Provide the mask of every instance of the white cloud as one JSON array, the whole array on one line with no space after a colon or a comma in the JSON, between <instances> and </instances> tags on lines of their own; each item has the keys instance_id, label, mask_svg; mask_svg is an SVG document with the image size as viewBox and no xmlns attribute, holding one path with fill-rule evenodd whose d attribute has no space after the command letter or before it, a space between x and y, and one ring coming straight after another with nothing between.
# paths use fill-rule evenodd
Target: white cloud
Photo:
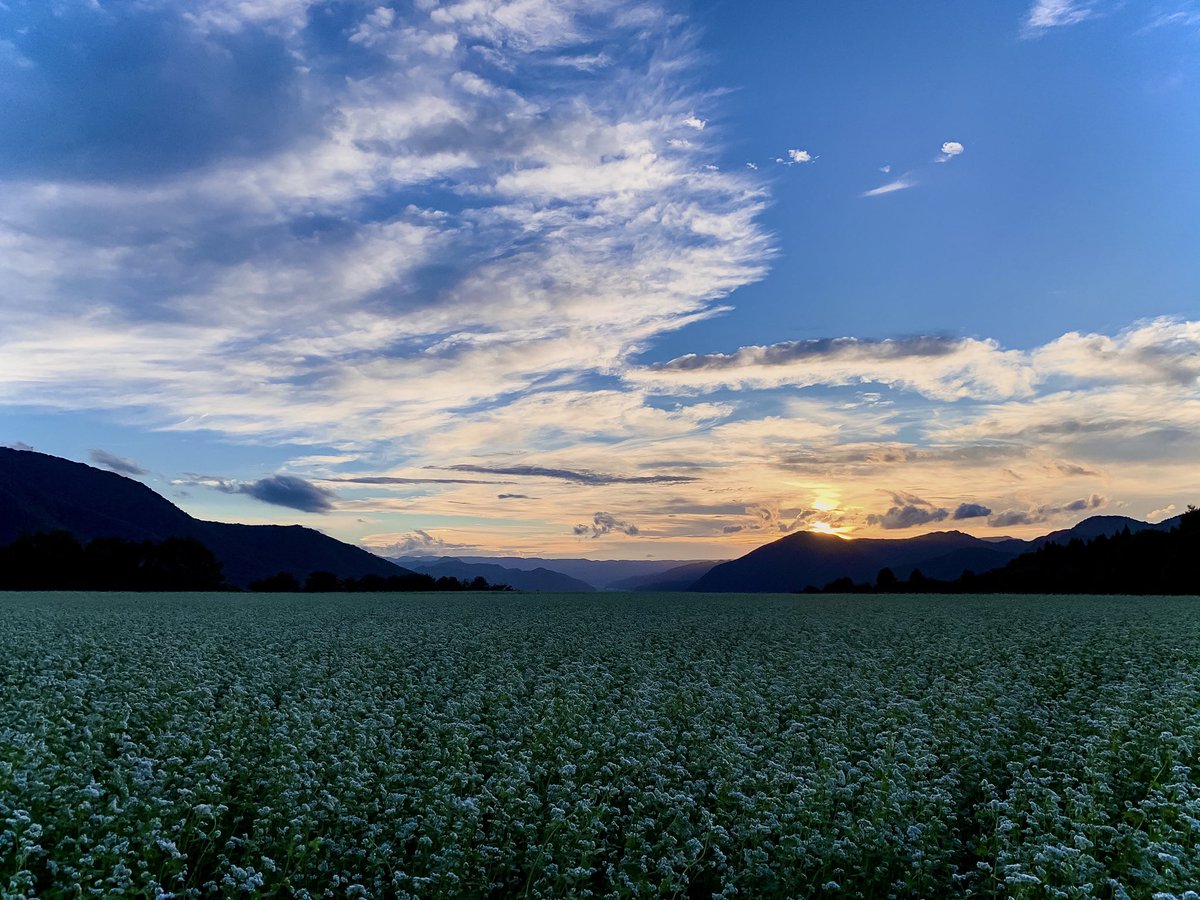
<instances>
[{"instance_id":1,"label":"white cloud","mask_svg":"<svg viewBox=\"0 0 1200 900\"><path fill-rule=\"evenodd\" d=\"M905 175L892 181L880 186L862 193L860 197L871 197L883 195L907 189L913 187L917 184L916 180L908 175Z\"/></svg>"},{"instance_id":2,"label":"white cloud","mask_svg":"<svg viewBox=\"0 0 1200 900\"><path fill-rule=\"evenodd\" d=\"M707 124L707 120L700 118L693 114L690 114L682 119L682 124L690 128L697 130L704 130Z\"/></svg>"},{"instance_id":3,"label":"white cloud","mask_svg":"<svg viewBox=\"0 0 1200 900\"><path fill-rule=\"evenodd\" d=\"M814 158L809 151L801 149L788 149L787 156L791 164L801 164L811 162Z\"/></svg>"},{"instance_id":4,"label":"white cloud","mask_svg":"<svg viewBox=\"0 0 1200 900\"><path fill-rule=\"evenodd\" d=\"M1095 4L1086 0L1035 0L1028 12L1023 24L1023 33L1028 37L1036 37L1048 29L1073 25L1093 17L1095 13Z\"/></svg>"},{"instance_id":5,"label":"white cloud","mask_svg":"<svg viewBox=\"0 0 1200 900\"><path fill-rule=\"evenodd\" d=\"M373 57L371 73L350 81L293 42L310 87L331 104L300 134L260 157L230 156L147 183L47 181L4 185L0 208L0 293L13 300L0 307L0 402L66 409L107 409L154 428L211 428L244 439L289 438L344 447L402 444L480 404L614 370L654 336L717 312L723 295L763 275L771 246L756 220L764 198L745 178L704 168L688 142L659 155L681 122L699 131L704 124L675 84L689 51L654 5L470 1L406 14L369 7L345 37ZM199 6L192 19L212 31L287 22L287 33L306 27L306 3L228 1ZM557 62L603 53L611 60L594 78L578 79ZM444 208L428 205L427 188L450 184L455 195ZM396 208L380 220L361 213L380 204ZM496 77L499 63L525 77ZM480 46L500 54L480 63Z\"/></svg>"},{"instance_id":6,"label":"white cloud","mask_svg":"<svg viewBox=\"0 0 1200 900\"><path fill-rule=\"evenodd\" d=\"M940 163L944 163L964 152L964 147L962 143L955 141L947 141L942 144L940 154L935 161Z\"/></svg>"},{"instance_id":7,"label":"white cloud","mask_svg":"<svg viewBox=\"0 0 1200 900\"><path fill-rule=\"evenodd\" d=\"M720 388L765 389L784 386L846 385L880 383L917 392L925 396L948 400L966 397L985 398L1031 395L1035 376L1024 354L1001 350L994 342L969 339L918 338L899 340L867 341L851 338L834 339L788 342L767 346L744 347L731 354L688 355L659 365L628 372L625 377L647 390L670 392L712 391Z\"/></svg>"},{"instance_id":8,"label":"white cloud","mask_svg":"<svg viewBox=\"0 0 1200 900\"><path fill-rule=\"evenodd\" d=\"M885 165L879 168L879 171L884 174L890 174L892 170L891 164Z\"/></svg>"}]
</instances>

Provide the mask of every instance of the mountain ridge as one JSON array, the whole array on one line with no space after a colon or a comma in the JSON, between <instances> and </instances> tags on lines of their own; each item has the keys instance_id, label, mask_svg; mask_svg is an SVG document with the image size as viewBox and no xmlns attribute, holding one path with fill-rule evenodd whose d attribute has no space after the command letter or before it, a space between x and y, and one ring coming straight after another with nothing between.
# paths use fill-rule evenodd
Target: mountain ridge
<instances>
[{"instance_id":1,"label":"mountain ridge","mask_svg":"<svg viewBox=\"0 0 1200 900\"><path fill-rule=\"evenodd\" d=\"M204 521L193 517L144 484L120 474L35 451L0 447L0 544L9 544L25 533L63 530L84 541L100 537L117 537L138 541L180 537L196 539L208 547L222 564L225 579L239 588L285 570L302 577L312 571L329 571L341 578L405 574L407 570L366 551L301 525L250 525Z\"/></svg>"}]
</instances>

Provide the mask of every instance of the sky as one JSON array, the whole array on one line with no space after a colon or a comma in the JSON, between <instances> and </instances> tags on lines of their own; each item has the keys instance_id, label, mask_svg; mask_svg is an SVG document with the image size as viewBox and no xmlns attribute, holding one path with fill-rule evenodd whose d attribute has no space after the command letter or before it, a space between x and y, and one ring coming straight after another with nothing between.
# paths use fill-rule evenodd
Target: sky
<instances>
[{"instance_id":1,"label":"sky","mask_svg":"<svg viewBox=\"0 0 1200 900\"><path fill-rule=\"evenodd\" d=\"M86 462L139 479L201 519L303 524L387 555L507 555L608 558L727 559L798 529L888 538L954 528L981 536L1035 536L1101 512L1161 521L1200 498L1200 2L1085 0L812 4L606 0L188 0L2 0L0 29L0 442Z\"/></svg>"}]
</instances>

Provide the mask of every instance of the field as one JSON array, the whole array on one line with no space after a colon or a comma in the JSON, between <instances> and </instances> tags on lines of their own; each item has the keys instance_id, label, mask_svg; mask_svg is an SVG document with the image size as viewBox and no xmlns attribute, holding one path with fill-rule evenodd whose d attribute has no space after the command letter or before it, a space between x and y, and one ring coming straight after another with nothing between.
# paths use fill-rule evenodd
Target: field
<instances>
[{"instance_id":1,"label":"field","mask_svg":"<svg viewBox=\"0 0 1200 900\"><path fill-rule=\"evenodd\" d=\"M1139 598L415 595L166 595L0 594L0 894L7 896L394 896L1191 897L1200 879L1200 600Z\"/></svg>"}]
</instances>

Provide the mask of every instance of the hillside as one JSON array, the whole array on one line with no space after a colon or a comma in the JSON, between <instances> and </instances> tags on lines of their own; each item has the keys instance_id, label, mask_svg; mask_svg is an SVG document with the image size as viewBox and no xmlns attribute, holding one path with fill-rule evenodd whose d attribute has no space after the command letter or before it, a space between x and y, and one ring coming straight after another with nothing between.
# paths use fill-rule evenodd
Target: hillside
<instances>
[{"instance_id":1,"label":"hillside","mask_svg":"<svg viewBox=\"0 0 1200 900\"><path fill-rule=\"evenodd\" d=\"M302 577L312 571L329 571L340 577L387 576L407 571L373 554L303 526L249 525L209 522L195 519L143 484L121 475L34 451L0 448L0 546L11 543L24 533L66 531L84 542L98 537L117 537L138 541L159 541L171 537L193 538L208 547L222 564L224 576L231 584L244 588L251 582L286 570Z\"/></svg>"},{"instance_id":2,"label":"hillside","mask_svg":"<svg viewBox=\"0 0 1200 900\"><path fill-rule=\"evenodd\" d=\"M899 580L906 580L916 569L929 579L954 580L967 570L980 573L1003 567L1015 557L1042 546L1117 534L1128 528L1132 532L1169 530L1179 519L1153 524L1121 516L1093 516L1068 529L1063 529L1029 541L1010 538L996 541L981 539L958 531L936 532L903 539L843 539L835 536L800 531L763 546L735 560L714 567L690 586L695 591L748 592L785 592L823 586L832 581L847 578L856 583L874 583L880 570L888 567Z\"/></svg>"}]
</instances>

